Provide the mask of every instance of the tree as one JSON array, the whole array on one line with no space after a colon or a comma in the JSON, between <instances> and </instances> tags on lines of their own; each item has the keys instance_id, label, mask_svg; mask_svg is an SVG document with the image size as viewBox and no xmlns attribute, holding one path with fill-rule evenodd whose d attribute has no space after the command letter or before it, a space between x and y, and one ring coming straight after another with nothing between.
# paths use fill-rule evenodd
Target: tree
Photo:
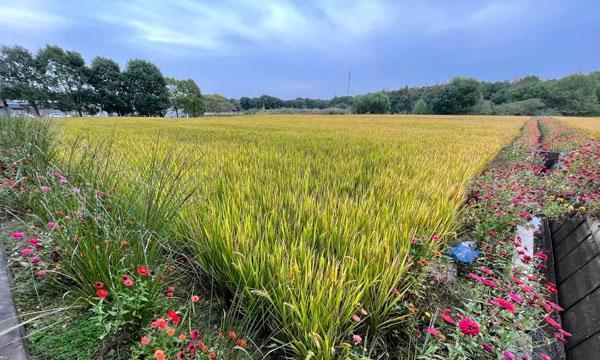
<instances>
[{"instance_id":1,"label":"tree","mask_svg":"<svg viewBox=\"0 0 600 360\"><path fill-rule=\"evenodd\" d=\"M203 95L205 108L207 112L216 113L230 112L235 111L234 106L230 103L228 99L218 94L209 94L204 96Z\"/></svg>"},{"instance_id":2,"label":"tree","mask_svg":"<svg viewBox=\"0 0 600 360\"><path fill-rule=\"evenodd\" d=\"M547 85L547 92L545 100L547 106L556 110L563 115L594 115L600 113L600 108L598 103L596 83L592 77L581 74L574 74L557 80L549 81Z\"/></svg>"},{"instance_id":3,"label":"tree","mask_svg":"<svg viewBox=\"0 0 600 360\"><path fill-rule=\"evenodd\" d=\"M381 114L389 112L390 108L390 101L387 95L383 93L371 93L359 97L354 100L352 108L354 113L363 114Z\"/></svg>"},{"instance_id":4,"label":"tree","mask_svg":"<svg viewBox=\"0 0 600 360\"><path fill-rule=\"evenodd\" d=\"M169 107L169 97L165 80L157 66L148 61L137 59L128 62L126 69L123 74L129 100L134 111L140 115L153 116L164 116L164 114Z\"/></svg>"},{"instance_id":5,"label":"tree","mask_svg":"<svg viewBox=\"0 0 600 360\"><path fill-rule=\"evenodd\" d=\"M93 93L92 88L89 84L89 72L82 57L79 53L72 51L64 51L61 47L48 45L37 52L36 61L42 75L42 80L48 96L54 105L64 111L77 111L81 117L84 111L88 109L93 102Z\"/></svg>"},{"instance_id":6,"label":"tree","mask_svg":"<svg viewBox=\"0 0 600 360\"><path fill-rule=\"evenodd\" d=\"M96 57L92 62L90 69L90 84L94 89L94 93L95 101L100 109L107 112L108 114L115 113L122 115L131 112L131 110L125 89L124 79L119 66L116 62L110 59L100 57Z\"/></svg>"},{"instance_id":7,"label":"tree","mask_svg":"<svg viewBox=\"0 0 600 360\"><path fill-rule=\"evenodd\" d=\"M413 107L412 112L414 114L428 114L429 112L429 107L427 103L424 99L418 99L415 103Z\"/></svg>"},{"instance_id":8,"label":"tree","mask_svg":"<svg viewBox=\"0 0 600 360\"><path fill-rule=\"evenodd\" d=\"M24 48L19 46L9 47L3 46L0 50L0 98L15 100L26 100L33 108L37 115L40 115L39 108L47 99L47 95L43 88L41 80L41 75L32 54Z\"/></svg>"},{"instance_id":9,"label":"tree","mask_svg":"<svg viewBox=\"0 0 600 360\"><path fill-rule=\"evenodd\" d=\"M192 79L188 79L179 81L178 86L180 91L183 95L181 102L184 110L189 116L195 117L203 115L205 111L205 107L203 97L201 93L200 89L196 83Z\"/></svg>"},{"instance_id":10,"label":"tree","mask_svg":"<svg viewBox=\"0 0 600 360\"><path fill-rule=\"evenodd\" d=\"M410 100L408 96L404 93L400 91L393 91L388 94L390 101L390 108L392 113L406 113L410 112Z\"/></svg>"},{"instance_id":11,"label":"tree","mask_svg":"<svg viewBox=\"0 0 600 360\"><path fill-rule=\"evenodd\" d=\"M442 88L434 97L432 101L432 109L434 114L466 114L469 110L469 108L479 103L482 98L482 96L478 81L474 79L457 77L453 79L450 83Z\"/></svg>"}]
</instances>

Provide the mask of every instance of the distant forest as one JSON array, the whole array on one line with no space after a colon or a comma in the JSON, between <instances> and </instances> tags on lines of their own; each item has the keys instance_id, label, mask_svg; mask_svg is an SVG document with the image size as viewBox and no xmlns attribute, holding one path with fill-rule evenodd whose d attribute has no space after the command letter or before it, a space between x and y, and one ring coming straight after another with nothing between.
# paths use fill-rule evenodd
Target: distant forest
<instances>
[{"instance_id":1,"label":"distant forest","mask_svg":"<svg viewBox=\"0 0 600 360\"><path fill-rule=\"evenodd\" d=\"M452 114L512 115L556 115L587 116L600 115L600 71L585 74L577 73L559 79L543 80L536 76L527 76L511 81L487 82L465 77L457 77L446 83L420 87L405 87L397 90L376 92L363 95L335 97L329 100L305 98L286 100L267 95L230 99L218 94L202 94L198 85L191 79L181 80L165 77L157 66L149 61L137 59L129 61L123 72L115 61L101 57L94 58L89 67L78 52L47 45L34 54L22 47L17 46L0 48L0 101L15 100L26 101L37 114L40 108L53 108L82 115L103 112L112 115L164 116L169 113L178 116L199 116L205 113L263 112L286 113L337 113Z\"/></svg>"}]
</instances>

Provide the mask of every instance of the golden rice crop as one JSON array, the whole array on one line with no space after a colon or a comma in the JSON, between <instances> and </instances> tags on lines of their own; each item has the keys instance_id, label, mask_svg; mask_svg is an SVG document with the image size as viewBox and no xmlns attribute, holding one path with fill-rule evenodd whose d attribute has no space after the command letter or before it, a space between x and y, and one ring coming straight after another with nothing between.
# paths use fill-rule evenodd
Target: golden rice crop
<instances>
[{"instance_id":1,"label":"golden rice crop","mask_svg":"<svg viewBox=\"0 0 600 360\"><path fill-rule=\"evenodd\" d=\"M572 127L581 129L589 133L596 138L600 138L600 117L557 117L560 121L569 126Z\"/></svg>"},{"instance_id":2,"label":"golden rice crop","mask_svg":"<svg viewBox=\"0 0 600 360\"><path fill-rule=\"evenodd\" d=\"M320 359L336 358L344 353L343 341L359 325L372 335L379 334L399 318L392 316L398 298L391 292L408 287L407 272L411 264L411 239L416 236L429 242L435 234L443 236L455 229L457 214L463 201L468 182L516 135L524 120L516 117L384 116L283 116L276 115L176 120L144 118L70 119L62 121L66 142L84 132L96 140L110 138L129 161L127 182L135 179L137 166L145 161L139 149L151 147L158 138L197 158L197 172L188 176L199 184L199 194L181 213L179 228L188 240L186 244L200 267L224 287L240 296L249 309L261 309L247 316L263 316L271 330L298 356L304 358L310 354ZM361 307L368 311L358 324L350 319Z\"/></svg>"}]
</instances>

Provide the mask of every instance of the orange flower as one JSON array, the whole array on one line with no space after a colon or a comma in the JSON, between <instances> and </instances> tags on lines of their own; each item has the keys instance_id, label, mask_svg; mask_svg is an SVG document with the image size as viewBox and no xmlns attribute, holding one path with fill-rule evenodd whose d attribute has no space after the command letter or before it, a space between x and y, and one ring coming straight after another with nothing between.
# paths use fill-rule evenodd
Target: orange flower
<instances>
[{"instance_id":1,"label":"orange flower","mask_svg":"<svg viewBox=\"0 0 600 360\"><path fill-rule=\"evenodd\" d=\"M243 348L245 348L247 345L247 340L245 339L238 339L236 343L237 346Z\"/></svg>"},{"instance_id":2,"label":"orange flower","mask_svg":"<svg viewBox=\"0 0 600 360\"><path fill-rule=\"evenodd\" d=\"M186 340L186 336L184 334L180 334L179 337L180 340L184 341Z\"/></svg>"},{"instance_id":3,"label":"orange flower","mask_svg":"<svg viewBox=\"0 0 600 360\"><path fill-rule=\"evenodd\" d=\"M166 358L164 353L161 349L157 349L154 354L154 359L157 360L165 360Z\"/></svg>"},{"instance_id":4,"label":"orange flower","mask_svg":"<svg viewBox=\"0 0 600 360\"><path fill-rule=\"evenodd\" d=\"M160 318L155 321L151 323L151 327L154 328L158 328L165 329L167 325L166 319Z\"/></svg>"},{"instance_id":5,"label":"orange flower","mask_svg":"<svg viewBox=\"0 0 600 360\"><path fill-rule=\"evenodd\" d=\"M170 328L166 330L166 332L169 336L173 336L175 334L175 330L171 328Z\"/></svg>"}]
</instances>

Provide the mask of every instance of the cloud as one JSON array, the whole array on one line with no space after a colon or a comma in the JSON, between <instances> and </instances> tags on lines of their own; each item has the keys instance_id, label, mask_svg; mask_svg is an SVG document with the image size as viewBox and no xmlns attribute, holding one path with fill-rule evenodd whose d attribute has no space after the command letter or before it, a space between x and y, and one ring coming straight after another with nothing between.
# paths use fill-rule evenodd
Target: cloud
<instances>
[{"instance_id":1,"label":"cloud","mask_svg":"<svg viewBox=\"0 0 600 360\"><path fill-rule=\"evenodd\" d=\"M120 41L156 51L162 51L174 54L202 50L208 55L233 54L243 51L259 52L262 48L272 51L300 51L313 50L335 54L340 48L363 47L383 34L400 43L403 36L426 35L434 36L447 31L478 31L492 27L518 23L524 19L534 0L476 1L457 0L449 3L418 0L326 0L301 2L289 0L225 0L219 1L181 0L173 2L154 0L93 0L75 3L64 1L56 1L51 8L36 0L20 3L14 0L0 20L0 28L12 26L31 32L67 26L70 18L78 18L79 22L97 26L114 27L116 33L122 34Z\"/></svg>"},{"instance_id":2,"label":"cloud","mask_svg":"<svg viewBox=\"0 0 600 360\"><path fill-rule=\"evenodd\" d=\"M19 31L47 31L56 29L67 25L71 22L64 17L46 10L42 7L34 6L30 2L17 5L1 5L2 13L0 17L0 28L6 29L6 32L10 31L14 32Z\"/></svg>"}]
</instances>

